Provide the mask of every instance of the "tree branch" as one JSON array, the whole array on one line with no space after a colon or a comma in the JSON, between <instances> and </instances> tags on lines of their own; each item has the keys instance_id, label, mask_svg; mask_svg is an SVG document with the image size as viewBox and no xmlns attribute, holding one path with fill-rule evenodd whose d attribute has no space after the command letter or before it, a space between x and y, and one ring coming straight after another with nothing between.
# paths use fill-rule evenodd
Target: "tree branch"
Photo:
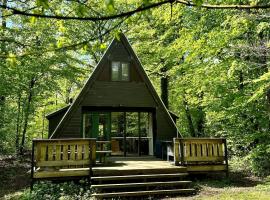
<instances>
[{"instance_id":1,"label":"tree branch","mask_svg":"<svg viewBox=\"0 0 270 200\"><path fill-rule=\"evenodd\" d=\"M0 7L12 11L13 15L19 15L31 17L44 18L54 19L61 20L71 20L90 21L101 21L115 19L119 18L128 17L140 12L154 8L166 4L176 1L174 0L167 0L145 6L142 5L134 10L113 15L103 16L80 17L72 16L51 15L47 15L34 13L29 13L25 11L22 11L16 8L7 6L1 4Z\"/></svg>"},{"instance_id":2,"label":"tree branch","mask_svg":"<svg viewBox=\"0 0 270 200\"><path fill-rule=\"evenodd\" d=\"M137 13L155 8L167 4L177 3L193 7L198 7L210 9L268 9L270 8L270 4L262 5L216 5L208 4L196 5L196 4L189 1L179 0L165 0L163 1L147 5L142 5L135 9L130 11L118 13L119 14L104 16L95 16L81 17L73 16L51 15L47 15L43 14L31 13L27 12L28 10L23 11L18 9L18 8L11 7L4 5L1 4L0 7L12 11L13 15L20 15L30 17L45 18L61 20L70 20L91 21L101 21L108 20L125 17L131 16Z\"/></svg>"},{"instance_id":3,"label":"tree branch","mask_svg":"<svg viewBox=\"0 0 270 200\"><path fill-rule=\"evenodd\" d=\"M176 3L179 3L188 6L196 7L200 7L210 9L266 9L270 8L270 3L269 5L265 4L267 5L216 5L208 4L196 5L196 4L189 1L179 0L175 0Z\"/></svg>"},{"instance_id":4,"label":"tree branch","mask_svg":"<svg viewBox=\"0 0 270 200\"><path fill-rule=\"evenodd\" d=\"M108 34L113 30L120 26L128 17L127 17L123 19L118 23L109 29L108 29L102 33L102 34L92 38L79 42L74 44L68 45L62 47L51 49L39 50L36 52L27 53L20 55L11 56L1 55L0 53L0 58L12 58L23 57L33 55L41 55L45 53L57 51L67 50L71 50L77 47L83 46L84 45L92 41L95 41L99 39L99 37L102 37Z\"/></svg>"}]
</instances>

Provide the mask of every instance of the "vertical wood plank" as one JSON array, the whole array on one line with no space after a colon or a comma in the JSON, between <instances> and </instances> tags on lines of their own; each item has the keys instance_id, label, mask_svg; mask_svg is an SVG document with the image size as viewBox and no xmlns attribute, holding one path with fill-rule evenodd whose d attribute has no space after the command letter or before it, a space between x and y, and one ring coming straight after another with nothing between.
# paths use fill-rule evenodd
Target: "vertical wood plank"
<instances>
[{"instance_id":1,"label":"vertical wood plank","mask_svg":"<svg viewBox=\"0 0 270 200\"><path fill-rule=\"evenodd\" d=\"M83 145L79 144L77 146L77 160L81 160L82 158L82 146Z\"/></svg>"},{"instance_id":2,"label":"vertical wood plank","mask_svg":"<svg viewBox=\"0 0 270 200\"><path fill-rule=\"evenodd\" d=\"M57 161L61 160L61 145L56 145L55 152L55 160Z\"/></svg>"},{"instance_id":3,"label":"vertical wood plank","mask_svg":"<svg viewBox=\"0 0 270 200\"><path fill-rule=\"evenodd\" d=\"M195 157L196 156L195 145L197 144L191 143L191 151L192 157Z\"/></svg>"},{"instance_id":4,"label":"vertical wood plank","mask_svg":"<svg viewBox=\"0 0 270 200\"><path fill-rule=\"evenodd\" d=\"M70 160L75 160L75 145L70 145Z\"/></svg>"},{"instance_id":5,"label":"vertical wood plank","mask_svg":"<svg viewBox=\"0 0 270 200\"><path fill-rule=\"evenodd\" d=\"M68 160L68 145L64 144L63 145L63 153L62 151L63 155L63 160L66 160L64 161Z\"/></svg>"},{"instance_id":6,"label":"vertical wood plank","mask_svg":"<svg viewBox=\"0 0 270 200\"><path fill-rule=\"evenodd\" d=\"M199 143L195 144L197 145L197 157L201 157L201 144Z\"/></svg>"},{"instance_id":7,"label":"vertical wood plank","mask_svg":"<svg viewBox=\"0 0 270 200\"><path fill-rule=\"evenodd\" d=\"M47 145L45 144L41 144L40 147L40 152L41 150L40 157L40 161L45 161L46 159L46 155L47 151L46 153L47 149Z\"/></svg>"},{"instance_id":8,"label":"vertical wood plank","mask_svg":"<svg viewBox=\"0 0 270 200\"><path fill-rule=\"evenodd\" d=\"M206 143L202 143L202 155L203 157L207 157L207 150Z\"/></svg>"},{"instance_id":9,"label":"vertical wood plank","mask_svg":"<svg viewBox=\"0 0 270 200\"><path fill-rule=\"evenodd\" d=\"M180 160L179 155L179 140L175 138L174 139L174 161L176 166L179 165ZM180 156L183 157L183 154Z\"/></svg>"},{"instance_id":10,"label":"vertical wood plank","mask_svg":"<svg viewBox=\"0 0 270 200\"><path fill-rule=\"evenodd\" d=\"M85 144L84 147L84 160L88 160L89 158L89 144Z\"/></svg>"},{"instance_id":11,"label":"vertical wood plank","mask_svg":"<svg viewBox=\"0 0 270 200\"><path fill-rule=\"evenodd\" d=\"M91 154L91 158L92 164L93 166L96 162L96 141L90 141L90 146L91 152L90 151Z\"/></svg>"},{"instance_id":12,"label":"vertical wood plank","mask_svg":"<svg viewBox=\"0 0 270 200\"><path fill-rule=\"evenodd\" d=\"M185 155L186 157L190 157L190 143L187 142L183 144L185 144Z\"/></svg>"},{"instance_id":13,"label":"vertical wood plank","mask_svg":"<svg viewBox=\"0 0 270 200\"><path fill-rule=\"evenodd\" d=\"M212 157L213 153L213 147L212 143L208 143L208 157Z\"/></svg>"},{"instance_id":14,"label":"vertical wood plank","mask_svg":"<svg viewBox=\"0 0 270 200\"><path fill-rule=\"evenodd\" d=\"M41 155L41 144L38 142L36 142L35 147L34 147L36 152L34 160L35 159L37 162L40 161Z\"/></svg>"},{"instance_id":15,"label":"vertical wood plank","mask_svg":"<svg viewBox=\"0 0 270 200\"><path fill-rule=\"evenodd\" d=\"M224 153L223 144L218 144L218 149L219 153L218 151L219 156L224 156Z\"/></svg>"},{"instance_id":16,"label":"vertical wood plank","mask_svg":"<svg viewBox=\"0 0 270 200\"><path fill-rule=\"evenodd\" d=\"M52 161L53 159L53 147L55 146L48 144L48 161Z\"/></svg>"},{"instance_id":17,"label":"vertical wood plank","mask_svg":"<svg viewBox=\"0 0 270 200\"><path fill-rule=\"evenodd\" d=\"M217 145L218 144L213 144L213 156L218 156Z\"/></svg>"}]
</instances>

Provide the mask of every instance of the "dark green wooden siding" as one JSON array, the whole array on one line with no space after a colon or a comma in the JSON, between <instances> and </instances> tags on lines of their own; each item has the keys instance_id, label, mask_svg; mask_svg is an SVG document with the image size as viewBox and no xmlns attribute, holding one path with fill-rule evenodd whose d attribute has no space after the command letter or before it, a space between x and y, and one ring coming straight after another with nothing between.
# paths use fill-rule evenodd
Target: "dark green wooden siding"
<instances>
[{"instance_id":1,"label":"dark green wooden siding","mask_svg":"<svg viewBox=\"0 0 270 200\"><path fill-rule=\"evenodd\" d=\"M131 55L122 42L115 40L114 41L95 70L92 76L87 83L82 93L68 114L63 121L63 123L55 133L54 137L81 137L81 126L82 116L81 112L82 106L93 106L100 107L104 106L113 107L139 107L156 108L156 119L157 126L156 139L161 140L172 140L172 138L176 136L176 128L170 118L166 109L160 104L160 100L154 95L152 89L146 84L145 79L139 69L138 62L135 57L135 55ZM115 60L116 61L130 62L130 81L126 82L111 82L110 62Z\"/></svg>"}]
</instances>

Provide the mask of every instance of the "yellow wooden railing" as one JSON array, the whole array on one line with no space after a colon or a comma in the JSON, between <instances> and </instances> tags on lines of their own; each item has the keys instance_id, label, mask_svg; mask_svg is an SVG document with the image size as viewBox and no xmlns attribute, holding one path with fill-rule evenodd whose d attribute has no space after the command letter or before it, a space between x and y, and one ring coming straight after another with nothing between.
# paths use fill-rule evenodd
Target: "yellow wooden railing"
<instances>
[{"instance_id":1,"label":"yellow wooden railing","mask_svg":"<svg viewBox=\"0 0 270 200\"><path fill-rule=\"evenodd\" d=\"M175 165L182 165L190 167L190 170L197 171L217 171L221 170L224 171L228 171L228 159L227 150L226 139L222 138L174 138L174 159Z\"/></svg>"},{"instance_id":2,"label":"yellow wooden railing","mask_svg":"<svg viewBox=\"0 0 270 200\"><path fill-rule=\"evenodd\" d=\"M90 175L92 166L95 164L96 156L96 139L51 139L33 140L32 147L32 163L31 174L33 179L38 178L65 177L70 176L86 176Z\"/></svg>"}]
</instances>

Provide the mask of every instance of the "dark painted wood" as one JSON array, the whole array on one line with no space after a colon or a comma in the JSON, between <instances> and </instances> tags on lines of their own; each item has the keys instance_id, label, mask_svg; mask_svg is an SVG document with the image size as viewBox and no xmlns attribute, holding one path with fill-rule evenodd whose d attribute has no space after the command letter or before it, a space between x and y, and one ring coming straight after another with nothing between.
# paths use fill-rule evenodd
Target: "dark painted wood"
<instances>
[{"instance_id":1,"label":"dark painted wood","mask_svg":"<svg viewBox=\"0 0 270 200\"><path fill-rule=\"evenodd\" d=\"M175 137L177 137L177 129L173 120L174 116L170 116L168 111L157 94L148 77L142 67L140 62L131 47L129 43L123 34L120 35L120 40L114 39L85 85L77 98L66 112L65 114L60 115L56 114L54 118L50 120L50 133L53 131L52 138L69 138L67 137L77 138L81 137L82 115L82 111L86 109L97 109L97 111L105 110L111 107L113 111L122 111L127 112L126 108L132 108L132 111L138 112L142 112L151 108L149 112L153 112L153 129L154 149L156 145L154 141L161 140L171 140ZM110 65L112 61L130 62L130 81L111 81L111 69ZM64 119L60 122L62 118Z\"/></svg>"}]
</instances>

